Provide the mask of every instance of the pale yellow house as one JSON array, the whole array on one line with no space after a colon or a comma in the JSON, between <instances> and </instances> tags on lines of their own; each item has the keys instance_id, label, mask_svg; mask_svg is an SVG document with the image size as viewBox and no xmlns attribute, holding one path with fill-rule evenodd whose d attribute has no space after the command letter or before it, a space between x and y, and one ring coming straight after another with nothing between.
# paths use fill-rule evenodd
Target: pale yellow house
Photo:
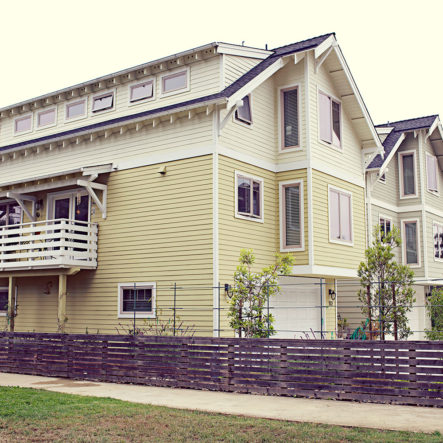
<instances>
[{"instance_id":1,"label":"pale yellow house","mask_svg":"<svg viewBox=\"0 0 443 443\"><path fill-rule=\"evenodd\" d=\"M113 333L124 325L130 326L135 315L138 322L164 322L170 319L175 296L182 323L202 335L233 335L227 323L225 284L231 284L241 248L252 248L257 256L257 267L271 263L276 251L295 254L294 276L282 279L282 294L272 300L278 336L297 337L310 330L331 338L336 332L337 280L354 277L366 247L366 192L365 161L382 153L384 149L333 33L271 50L215 42L0 109L0 316L0 327L7 328L14 306L16 331ZM133 303L134 284L137 289L137 301Z\"/></svg>"},{"instance_id":2,"label":"pale yellow house","mask_svg":"<svg viewBox=\"0 0 443 443\"><path fill-rule=\"evenodd\" d=\"M373 227L379 225L384 232L389 232L394 225L401 231L402 246L396 250L396 261L409 266L415 273L415 305L409 316L409 326L413 332L411 339L425 339L425 329L430 327L430 320L425 309L426 297L431 291L433 286L443 286L443 201L440 194L443 187L442 159L443 155L443 129L438 114L414 119L392 122L377 126L377 130L383 142L385 153L383 157L379 155L367 159L366 189L367 195L368 238L371 243ZM338 291L340 295L339 313L353 327L358 326L363 319L357 298L358 282L350 280L338 281Z\"/></svg>"}]
</instances>

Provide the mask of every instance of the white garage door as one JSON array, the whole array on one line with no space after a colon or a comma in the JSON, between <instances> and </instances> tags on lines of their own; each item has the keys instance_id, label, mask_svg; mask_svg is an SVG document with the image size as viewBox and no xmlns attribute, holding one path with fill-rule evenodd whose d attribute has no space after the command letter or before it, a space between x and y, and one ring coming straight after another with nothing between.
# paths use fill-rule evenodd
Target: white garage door
<instances>
[{"instance_id":1,"label":"white garage door","mask_svg":"<svg viewBox=\"0 0 443 443\"><path fill-rule=\"evenodd\" d=\"M320 338L321 323L320 300L320 279L313 278L293 277L281 277L280 280L281 291L280 295L272 297L270 301L271 312L275 318L274 327L277 332L273 337L278 338L305 338L305 334L309 334L309 338L313 338L311 330L314 331L316 338Z\"/></svg>"}]
</instances>

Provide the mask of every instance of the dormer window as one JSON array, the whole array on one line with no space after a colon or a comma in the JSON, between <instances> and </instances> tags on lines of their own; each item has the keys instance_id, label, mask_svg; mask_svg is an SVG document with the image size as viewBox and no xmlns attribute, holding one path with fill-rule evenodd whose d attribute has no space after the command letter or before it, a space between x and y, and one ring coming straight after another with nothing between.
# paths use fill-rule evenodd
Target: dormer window
<instances>
[{"instance_id":1,"label":"dormer window","mask_svg":"<svg viewBox=\"0 0 443 443\"><path fill-rule=\"evenodd\" d=\"M82 99L67 104L66 106L65 117L66 120L71 120L81 118L85 116L86 114L86 99Z\"/></svg>"},{"instance_id":2,"label":"dormer window","mask_svg":"<svg viewBox=\"0 0 443 443\"><path fill-rule=\"evenodd\" d=\"M37 113L37 127L39 128L44 127L51 126L55 125L56 121L56 108L51 108Z\"/></svg>"},{"instance_id":3,"label":"dormer window","mask_svg":"<svg viewBox=\"0 0 443 443\"><path fill-rule=\"evenodd\" d=\"M28 115L16 118L14 122L14 130L15 134L18 134L30 132L32 129L32 114L28 114Z\"/></svg>"},{"instance_id":4,"label":"dormer window","mask_svg":"<svg viewBox=\"0 0 443 443\"><path fill-rule=\"evenodd\" d=\"M130 86L130 102L132 103L148 99L153 97L154 88L153 85L153 80L149 80L141 83L135 84Z\"/></svg>"},{"instance_id":5,"label":"dormer window","mask_svg":"<svg viewBox=\"0 0 443 443\"><path fill-rule=\"evenodd\" d=\"M93 97L92 110L93 113L112 109L114 106L114 92L108 92L103 94Z\"/></svg>"},{"instance_id":6,"label":"dormer window","mask_svg":"<svg viewBox=\"0 0 443 443\"><path fill-rule=\"evenodd\" d=\"M250 95L246 95L242 100L243 104L237 108L236 112L235 113L235 118L236 120L245 124L250 125L252 124L252 120L251 103Z\"/></svg>"},{"instance_id":7,"label":"dormer window","mask_svg":"<svg viewBox=\"0 0 443 443\"><path fill-rule=\"evenodd\" d=\"M166 75L161 77L161 82L162 94L164 95L172 93L175 93L189 89L189 70L188 69Z\"/></svg>"}]
</instances>

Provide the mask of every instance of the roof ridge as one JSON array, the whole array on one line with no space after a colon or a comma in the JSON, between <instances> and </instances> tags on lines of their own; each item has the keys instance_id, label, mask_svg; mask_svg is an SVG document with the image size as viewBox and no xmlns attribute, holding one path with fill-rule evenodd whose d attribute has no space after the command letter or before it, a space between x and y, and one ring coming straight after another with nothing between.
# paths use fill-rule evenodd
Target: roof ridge
<instances>
[{"instance_id":1,"label":"roof ridge","mask_svg":"<svg viewBox=\"0 0 443 443\"><path fill-rule=\"evenodd\" d=\"M437 114L431 114L431 115L419 117L412 118L401 120L390 122L388 122L381 124L374 125L377 127L390 127L396 124L403 123L410 121L419 120L430 118L436 118L440 116Z\"/></svg>"},{"instance_id":2,"label":"roof ridge","mask_svg":"<svg viewBox=\"0 0 443 443\"><path fill-rule=\"evenodd\" d=\"M303 40L295 42L285 45L271 49L271 51L276 51L293 45L298 44L304 43L312 40L317 39L324 37L327 37L331 35L336 35L335 32L330 32L332 33L328 33L321 35L305 39L306 40Z\"/></svg>"}]
</instances>

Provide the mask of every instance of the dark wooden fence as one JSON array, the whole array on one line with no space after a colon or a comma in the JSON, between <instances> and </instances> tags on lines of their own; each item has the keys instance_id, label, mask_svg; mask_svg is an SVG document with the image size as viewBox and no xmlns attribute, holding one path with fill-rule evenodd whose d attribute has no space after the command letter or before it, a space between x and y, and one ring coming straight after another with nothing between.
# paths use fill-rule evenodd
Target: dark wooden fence
<instances>
[{"instance_id":1,"label":"dark wooden fence","mask_svg":"<svg viewBox=\"0 0 443 443\"><path fill-rule=\"evenodd\" d=\"M144 336L42 334L32 333L0 333L0 372L7 372L100 381L211 390L331 399L337 399L443 407L443 342L412 341L404 342L381 341L256 339Z\"/></svg>"}]
</instances>

